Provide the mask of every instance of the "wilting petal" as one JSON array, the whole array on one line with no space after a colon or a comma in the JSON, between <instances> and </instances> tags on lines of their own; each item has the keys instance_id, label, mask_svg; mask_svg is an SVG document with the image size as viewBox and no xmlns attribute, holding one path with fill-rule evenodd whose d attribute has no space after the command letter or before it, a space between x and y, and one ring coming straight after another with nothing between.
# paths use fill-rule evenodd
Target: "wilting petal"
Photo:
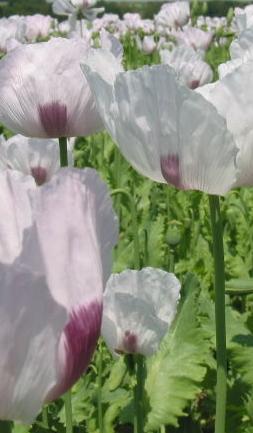
<instances>
[{"instance_id":1,"label":"wilting petal","mask_svg":"<svg viewBox=\"0 0 253 433\"><path fill-rule=\"evenodd\" d=\"M169 328L175 316L178 300L179 300L180 284L175 276L161 270L152 268L145 268L140 271L127 270L119 274L113 274L108 281L104 295L104 310L103 317L102 334L109 347L112 352L121 353L140 353L144 355L150 355L158 349L161 340Z\"/></svg>"},{"instance_id":2,"label":"wilting petal","mask_svg":"<svg viewBox=\"0 0 253 433\"><path fill-rule=\"evenodd\" d=\"M109 84L102 71L93 62L83 67L91 88L96 98L98 109L106 127L119 146L124 156L140 173L157 181L169 180L177 187L200 190L212 194L225 194L231 187L235 180L235 157L238 150L233 140L232 134L227 130L226 123L214 107L198 94L183 86L177 81L174 72L166 65L156 66L118 74L114 83ZM168 161L176 161L172 176L166 168ZM163 176L167 170L168 176Z\"/></svg>"},{"instance_id":3,"label":"wilting petal","mask_svg":"<svg viewBox=\"0 0 253 433\"><path fill-rule=\"evenodd\" d=\"M30 423L39 411L49 391L55 384L57 380L57 372L56 365L59 342L62 330L67 320L66 310L56 302L51 296L44 277L38 275L23 267L0 264L0 345L1 349L0 366L0 419L12 419Z\"/></svg>"}]
</instances>

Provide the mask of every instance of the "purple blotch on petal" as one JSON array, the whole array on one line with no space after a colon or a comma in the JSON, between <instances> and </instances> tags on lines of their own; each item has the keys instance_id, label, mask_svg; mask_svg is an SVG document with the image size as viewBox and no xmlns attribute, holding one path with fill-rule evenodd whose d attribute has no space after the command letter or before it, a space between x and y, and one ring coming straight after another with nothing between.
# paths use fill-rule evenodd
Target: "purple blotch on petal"
<instances>
[{"instance_id":1,"label":"purple blotch on petal","mask_svg":"<svg viewBox=\"0 0 253 433\"><path fill-rule=\"evenodd\" d=\"M57 101L54 102L48 103L43 105L39 105L38 110L41 123L48 137L53 138L65 137L67 134L67 106Z\"/></svg>"},{"instance_id":2,"label":"purple blotch on petal","mask_svg":"<svg viewBox=\"0 0 253 433\"><path fill-rule=\"evenodd\" d=\"M57 398L71 388L74 384L86 370L90 362L96 347L97 341L100 335L102 315L102 304L97 301L95 301L86 306L80 307L71 313L69 321L65 327L64 332L65 342L64 347L66 359L65 365L57 384L50 392L46 400L49 401Z\"/></svg>"},{"instance_id":3,"label":"purple blotch on petal","mask_svg":"<svg viewBox=\"0 0 253 433\"><path fill-rule=\"evenodd\" d=\"M36 167L32 167L31 170L31 174L34 178L37 185L40 186L46 182L47 178L47 172L45 168L38 166Z\"/></svg>"},{"instance_id":4,"label":"purple blotch on petal","mask_svg":"<svg viewBox=\"0 0 253 433\"><path fill-rule=\"evenodd\" d=\"M173 185L177 188L182 189L184 189L181 179L179 167L179 156L174 154L173 154L166 156L162 156L160 161L162 174L164 178L168 183Z\"/></svg>"},{"instance_id":5,"label":"purple blotch on petal","mask_svg":"<svg viewBox=\"0 0 253 433\"><path fill-rule=\"evenodd\" d=\"M198 80L192 80L191 82L190 80L189 88L193 90L199 87L200 81Z\"/></svg>"},{"instance_id":6,"label":"purple blotch on petal","mask_svg":"<svg viewBox=\"0 0 253 433\"><path fill-rule=\"evenodd\" d=\"M132 332L128 330L126 331L125 331L122 344L124 352L129 353L136 353L137 351L137 336Z\"/></svg>"}]
</instances>

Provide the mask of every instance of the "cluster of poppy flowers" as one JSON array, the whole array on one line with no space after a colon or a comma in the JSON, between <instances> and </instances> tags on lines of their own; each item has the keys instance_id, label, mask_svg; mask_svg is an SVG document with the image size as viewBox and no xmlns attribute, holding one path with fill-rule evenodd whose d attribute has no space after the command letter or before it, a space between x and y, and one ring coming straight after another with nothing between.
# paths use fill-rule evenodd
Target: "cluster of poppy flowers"
<instances>
[{"instance_id":1,"label":"cluster of poppy flowers","mask_svg":"<svg viewBox=\"0 0 253 433\"><path fill-rule=\"evenodd\" d=\"M180 189L196 189L210 194L223 195L232 188L252 184L252 88L253 54L252 47L253 29L247 29L231 46L231 61L221 66L219 80L194 91L183 84L169 65L160 65L124 72L122 64L122 48L116 39L107 35L105 47L93 49L80 39L53 38L48 42L19 46L0 61L0 122L17 134L7 141L2 137L0 147L1 180L0 185L0 255L1 277L0 294L0 346L5 348L0 364L0 418L30 421L38 412L43 402L55 399L71 387L88 366L102 328L103 335L109 347L115 353L139 353L150 355L155 351L175 316L181 285L174 275L150 268L110 276L112 250L117 241L118 226L107 187L93 169L60 168L56 138L88 135L106 128L125 157L137 171L155 181L171 184ZM73 142L69 140L70 156Z\"/></svg>"}]
</instances>

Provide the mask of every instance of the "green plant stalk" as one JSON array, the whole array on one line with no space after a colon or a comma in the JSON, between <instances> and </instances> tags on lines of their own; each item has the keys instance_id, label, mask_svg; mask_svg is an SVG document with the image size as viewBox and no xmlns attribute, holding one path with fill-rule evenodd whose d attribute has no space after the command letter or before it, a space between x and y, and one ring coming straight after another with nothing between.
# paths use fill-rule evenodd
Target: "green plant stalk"
<instances>
[{"instance_id":1,"label":"green plant stalk","mask_svg":"<svg viewBox=\"0 0 253 433\"><path fill-rule=\"evenodd\" d=\"M67 167L68 165L68 160L67 143L67 138L65 137L60 137L59 139L60 157L60 166L63 167Z\"/></svg>"},{"instance_id":2,"label":"green plant stalk","mask_svg":"<svg viewBox=\"0 0 253 433\"><path fill-rule=\"evenodd\" d=\"M71 392L71 390L68 390L64 396L65 411L66 423L66 433L73 433L72 411ZM61 137L59 138L60 158L60 163L61 167L67 167L68 165L68 161L67 142L67 138L65 137Z\"/></svg>"},{"instance_id":3,"label":"green plant stalk","mask_svg":"<svg viewBox=\"0 0 253 433\"><path fill-rule=\"evenodd\" d=\"M71 390L70 390L66 392L64 396L65 411L66 425L66 433L73 433L73 429L72 414L72 407L71 394Z\"/></svg>"},{"instance_id":4,"label":"green plant stalk","mask_svg":"<svg viewBox=\"0 0 253 433\"><path fill-rule=\"evenodd\" d=\"M12 433L12 423L8 421L0 421L0 433Z\"/></svg>"},{"instance_id":5,"label":"green plant stalk","mask_svg":"<svg viewBox=\"0 0 253 433\"><path fill-rule=\"evenodd\" d=\"M114 164L113 169L114 173L114 180L115 188L120 188L121 170L121 155L117 147L115 147L114 152ZM117 196L115 204L115 209L120 219L120 198L121 197Z\"/></svg>"},{"instance_id":6,"label":"green plant stalk","mask_svg":"<svg viewBox=\"0 0 253 433\"><path fill-rule=\"evenodd\" d=\"M215 309L216 331L216 346L217 368L216 404L215 433L225 433L226 407L227 379L226 339L225 306L225 280L224 259L223 236L223 229L221 219L220 210L219 197L210 195L209 198L210 213L213 239L213 252L215 276Z\"/></svg>"},{"instance_id":7,"label":"green plant stalk","mask_svg":"<svg viewBox=\"0 0 253 433\"><path fill-rule=\"evenodd\" d=\"M143 433L144 431L144 423L143 400L143 389L144 385L143 381L144 375L144 358L142 355L136 354L138 355L134 355L135 367L136 384L134 390L134 403L135 407L134 422L134 433Z\"/></svg>"},{"instance_id":8,"label":"green plant stalk","mask_svg":"<svg viewBox=\"0 0 253 433\"><path fill-rule=\"evenodd\" d=\"M126 190L119 188L112 191L111 196L119 194L122 194L126 196L129 202L130 206L131 213L132 219L132 226L133 240L134 246L133 250L134 256L134 261L135 267L136 269L140 269L140 247L139 243L138 224L137 215L135 203L134 199Z\"/></svg>"},{"instance_id":9,"label":"green plant stalk","mask_svg":"<svg viewBox=\"0 0 253 433\"><path fill-rule=\"evenodd\" d=\"M100 342L99 352L98 371L98 419L99 431L100 433L104 433L103 420L103 414L102 395L102 381L103 361L103 356L102 345Z\"/></svg>"},{"instance_id":10,"label":"green plant stalk","mask_svg":"<svg viewBox=\"0 0 253 433\"><path fill-rule=\"evenodd\" d=\"M47 406L44 406L42 410L42 421L44 428L48 429L47 428L49 427L48 420L48 410Z\"/></svg>"}]
</instances>

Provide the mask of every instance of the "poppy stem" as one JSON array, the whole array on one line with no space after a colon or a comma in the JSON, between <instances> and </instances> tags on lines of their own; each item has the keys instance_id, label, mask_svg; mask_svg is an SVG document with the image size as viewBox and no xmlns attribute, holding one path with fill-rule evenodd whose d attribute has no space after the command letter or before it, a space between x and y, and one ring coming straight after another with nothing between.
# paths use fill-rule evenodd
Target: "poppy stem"
<instances>
[{"instance_id":1,"label":"poppy stem","mask_svg":"<svg viewBox=\"0 0 253 433\"><path fill-rule=\"evenodd\" d=\"M121 170L121 164L122 158L120 153L117 147L115 145L114 152L114 158L113 171L115 188L120 188ZM118 197L116 198L115 209L120 219L120 197Z\"/></svg>"},{"instance_id":2,"label":"poppy stem","mask_svg":"<svg viewBox=\"0 0 253 433\"><path fill-rule=\"evenodd\" d=\"M134 355L135 366L136 384L134 390L134 404L135 408L134 425L134 432L137 433L143 433L144 431L144 422L143 401L143 397L144 375L144 358L142 355L136 354L138 355Z\"/></svg>"},{"instance_id":3,"label":"poppy stem","mask_svg":"<svg viewBox=\"0 0 253 433\"><path fill-rule=\"evenodd\" d=\"M64 396L65 413L66 421L66 433L73 433L72 409L71 394L71 390L68 390ZM67 142L67 138L65 137L61 137L59 138L60 158L60 166L63 167L67 167L68 165L68 159Z\"/></svg>"},{"instance_id":4,"label":"poppy stem","mask_svg":"<svg viewBox=\"0 0 253 433\"><path fill-rule=\"evenodd\" d=\"M12 423L8 421L0 421L0 432L3 433L12 433Z\"/></svg>"},{"instance_id":5,"label":"poppy stem","mask_svg":"<svg viewBox=\"0 0 253 433\"><path fill-rule=\"evenodd\" d=\"M68 165L68 160L67 143L67 138L65 137L60 137L59 139L60 157L60 163L61 167L67 167Z\"/></svg>"},{"instance_id":6,"label":"poppy stem","mask_svg":"<svg viewBox=\"0 0 253 433\"><path fill-rule=\"evenodd\" d=\"M64 396L65 411L66 425L66 433L73 433L73 429L72 414L72 409L71 394L71 390L70 390L66 392Z\"/></svg>"},{"instance_id":7,"label":"poppy stem","mask_svg":"<svg viewBox=\"0 0 253 433\"><path fill-rule=\"evenodd\" d=\"M140 261L140 245L139 241L138 224L136 208L136 204L133 196L125 190L121 188L119 188L112 191L111 196L113 196L119 194L124 194L127 199L129 203L130 207L131 216L132 220L131 219L132 225L133 243L134 249L133 247L134 261L134 268L139 270L141 266Z\"/></svg>"},{"instance_id":8,"label":"poppy stem","mask_svg":"<svg viewBox=\"0 0 253 433\"><path fill-rule=\"evenodd\" d=\"M98 363L98 419L99 429L99 433L103 433L104 432L103 423L103 413L102 394L102 381L103 361L103 351L102 342L100 342L98 352L98 358L99 356Z\"/></svg>"},{"instance_id":9,"label":"poppy stem","mask_svg":"<svg viewBox=\"0 0 253 433\"><path fill-rule=\"evenodd\" d=\"M216 347L217 369L216 403L215 433L224 433L225 431L226 410L227 376L226 342L225 304L225 281L224 258L223 235L223 230L220 212L219 196L210 196L209 197L210 212L213 240L213 252L215 276L215 309L216 331Z\"/></svg>"}]
</instances>

